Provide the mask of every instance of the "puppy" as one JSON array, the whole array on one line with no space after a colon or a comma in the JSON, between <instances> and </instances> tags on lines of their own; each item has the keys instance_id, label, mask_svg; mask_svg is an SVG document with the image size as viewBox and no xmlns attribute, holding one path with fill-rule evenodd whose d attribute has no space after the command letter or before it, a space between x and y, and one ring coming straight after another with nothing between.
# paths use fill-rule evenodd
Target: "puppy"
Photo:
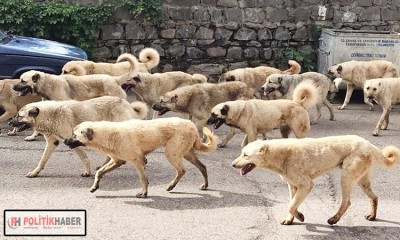
<instances>
[{"instance_id":1,"label":"puppy","mask_svg":"<svg viewBox=\"0 0 400 240\"><path fill-rule=\"evenodd\" d=\"M41 96L30 94L24 96L20 96L12 89L15 84L19 83L19 79L4 79L0 81L0 105L5 111L0 117L0 122L6 121L15 116L20 109L27 104L32 102L36 102L41 100ZM17 129L13 127L13 130L6 133L10 136L14 136L17 132ZM38 133L35 133L25 139L33 137L33 140Z\"/></svg>"},{"instance_id":2,"label":"puppy","mask_svg":"<svg viewBox=\"0 0 400 240\"><path fill-rule=\"evenodd\" d=\"M373 132L373 136L378 136L381 129L386 130L388 126L389 122L389 115L391 110L391 106L396 103L400 102L400 95L399 91L400 87L400 78L387 78L385 79L374 79L366 81L364 85L364 94L367 98L369 102L375 101L377 103L383 108L383 112Z\"/></svg>"},{"instance_id":3,"label":"puppy","mask_svg":"<svg viewBox=\"0 0 400 240\"><path fill-rule=\"evenodd\" d=\"M129 71L130 64L126 62L108 63L97 63L90 61L70 61L64 65L62 70L62 74L70 74L78 76L88 75L95 74L105 74L113 76L119 76L125 74ZM140 62L138 65L138 71L143 72L148 72L154 67L158 66L160 59L159 53L155 49L151 48L144 48L139 54L139 58Z\"/></svg>"},{"instance_id":4,"label":"puppy","mask_svg":"<svg viewBox=\"0 0 400 240\"><path fill-rule=\"evenodd\" d=\"M135 196L144 199L148 192L148 182L144 159L145 155L161 147L165 147L165 153L168 160L176 169L177 174L173 181L167 186L167 191L171 191L176 185L185 173L185 169L182 160L184 158L197 167L200 171L204 179L204 182L199 189L203 190L208 187L208 180L206 167L197 157L195 151L209 152L215 150L217 140L210 130L206 128L202 129L209 140L207 144L202 143L198 132L195 126L191 121L174 117L176 118L165 118L145 121L137 120L126 121L121 123L103 122L85 122L75 127L72 137L65 140L65 144L73 148L80 146L85 146L102 152L111 157L110 161L96 172L95 180L93 185L89 191L94 192L99 188L99 180L106 173L126 162L131 163L137 171L142 185L142 191Z\"/></svg>"},{"instance_id":5,"label":"puppy","mask_svg":"<svg viewBox=\"0 0 400 240\"><path fill-rule=\"evenodd\" d=\"M261 88L264 93L264 96L267 96L272 93L279 92L279 94L274 94L277 96L283 96L280 98L292 99L293 93L294 90L299 83L305 80L312 80L315 86L317 86L319 95L318 100L316 104L317 115L311 120L311 124L315 123L320 119L321 115L321 108L324 104L328 109L330 113L330 120L334 120L334 114L332 106L327 98L328 92L336 92L338 91L334 84L324 75L316 72L306 72L308 73L288 75L280 74L273 74L267 77L265 83Z\"/></svg>"},{"instance_id":6,"label":"puppy","mask_svg":"<svg viewBox=\"0 0 400 240\"><path fill-rule=\"evenodd\" d=\"M338 109L344 109L348 104L355 86L363 88L365 82L370 79L383 78L399 77L399 73L397 67L391 62L383 60L361 61L356 61L352 60L352 61L345 62L331 66L328 70L328 74L336 78L341 78L347 85L347 89L345 99L343 105L339 106ZM373 104L369 101L364 94L364 102L370 106L370 110L373 110Z\"/></svg>"},{"instance_id":7,"label":"puppy","mask_svg":"<svg viewBox=\"0 0 400 240\"><path fill-rule=\"evenodd\" d=\"M272 67L262 66L251 68L242 68L229 71L221 75L219 82L240 81L244 82L251 88L258 92L264 84L266 78L270 75L275 73L284 74L297 74L301 72L301 67L294 59L289 61L290 68L284 71ZM261 95L257 93L257 98L261 98Z\"/></svg>"},{"instance_id":8,"label":"puppy","mask_svg":"<svg viewBox=\"0 0 400 240\"><path fill-rule=\"evenodd\" d=\"M304 215L297 210L299 206L311 191L313 187L313 179L326 173L338 167L342 170L341 179L342 201L340 208L336 214L327 221L331 225L337 223L350 205L350 198L353 185L357 183L370 200L371 210L365 217L369 221L375 221L378 204L378 197L373 193L370 182L372 165L375 162L386 167L391 167L399 161L400 155L400 150L393 146L388 146L381 150L363 138L353 135L335 136L320 138L288 139L280 139L264 141L259 140L251 143L244 147L239 157L233 161L232 166L240 170L241 175L245 175L255 168L260 167L274 172L280 175L288 184L290 198L289 213L285 219L280 223L284 225L289 225L293 223L294 217L303 223Z\"/></svg>"},{"instance_id":9,"label":"puppy","mask_svg":"<svg viewBox=\"0 0 400 240\"><path fill-rule=\"evenodd\" d=\"M123 54L118 58L117 62L128 61L131 67L130 71L121 76L112 76L104 74L87 75L83 76L65 75L53 75L38 71L28 71L21 75L19 84L15 85L13 89L23 95L30 93L36 93L49 100L67 100L71 99L78 100L85 100L102 96L117 96L123 99L128 98L125 92L121 87L122 84L133 78L138 68L137 65L137 59L130 54Z\"/></svg>"},{"instance_id":10,"label":"puppy","mask_svg":"<svg viewBox=\"0 0 400 240\"><path fill-rule=\"evenodd\" d=\"M15 118L10 122L13 126L18 128L18 132L30 128L32 128L43 135L46 141L46 146L43 154L37 167L26 175L28 177L36 177L45 166L51 155L58 145L60 140L62 141L70 136L75 126L84 121L100 121L104 120L111 121L124 121L135 118L144 118L147 114L148 109L146 105L141 102L135 102L131 104L121 98L112 96L105 96L84 101L66 100L68 101L44 101L28 104L21 108ZM90 175L90 165L87 156L81 148L77 148L76 151L84 165L84 171L81 176L86 177Z\"/></svg>"},{"instance_id":11,"label":"puppy","mask_svg":"<svg viewBox=\"0 0 400 240\"><path fill-rule=\"evenodd\" d=\"M307 108L314 105L318 98L318 91L312 82L306 82L299 83L294 91L293 96L293 100L273 100L267 101L258 99L230 101L218 104L212 109L210 118L208 119L207 124L213 124L216 129L225 123L229 126L238 128L243 132L247 134L242 143L242 147L256 140L258 133L266 133L279 126L283 138L287 138L292 130L297 138L302 138L306 137L310 129L310 123ZM229 140L221 144L226 145Z\"/></svg>"}]
</instances>

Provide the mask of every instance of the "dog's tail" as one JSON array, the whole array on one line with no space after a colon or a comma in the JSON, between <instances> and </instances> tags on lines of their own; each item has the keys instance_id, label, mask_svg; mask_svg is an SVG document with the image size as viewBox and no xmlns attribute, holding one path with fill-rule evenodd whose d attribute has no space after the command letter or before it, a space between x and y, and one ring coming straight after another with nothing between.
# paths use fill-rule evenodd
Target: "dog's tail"
<instances>
[{"instance_id":1,"label":"dog's tail","mask_svg":"<svg viewBox=\"0 0 400 240\"><path fill-rule=\"evenodd\" d=\"M288 63L290 66L290 68L282 72L284 74L299 74L301 72L301 68L300 64L293 60L289 60Z\"/></svg>"},{"instance_id":2,"label":"dog's tail","mask_svg":"<svg viewBox=\"0 0 400 240\"><path fill-rule=\"evenodd\" d=\"M319 92L318 94L319 89L315 86L312 80L303 80L303 81L299 83L296 87L293 92L293 101L294 101L302 106L307 109L308 108L315 105L318 101Z\"/></svg>"},{"instance_id":3,"label":"dog's tail","mask_svg":"<svg viewBox=\"0 0 400 240\"><path fill-rule=\"evenodd\" d=\"M157 66L159 66L158 65L160 61L160 56L158 52L158 51L153 48L144 48L139 54L139 58L140 62L145 64L146 65L146 69L149 70Z\"/></svg>"},{"instance_id":4,"label":"dog's tail","mask_svg":"<svg viewBox=\"0 0 400 240\"><path fill-rule=\"evenodd\" d=\"M385 167L392 167L399 162L400 158L400 149L394 146L388 146L384 148L383 148L380 153L375 156L375 158L379 164Z\"/></svg>"},{"instance_id":5,"label":"dog's tail","mask_svg":"<svg viewBox=\"0 0 400 240\"><path fill-rule=\"evenodd\" d=\"M209 128L205 127L203 127L203 134L207 136L208 141L207 143L203 143L200 138L197 138L195 143L194 144L194 148L197 150L204 152L209 152L215 150L217 146L217 142L218 140L217 136L213 134Z\"/></svg>"},{"instance_id":6,"label":"dog's tail","mask_svg":"<svg viewBox=\"0 0 400 240\"><path fill-rule=\"evenodd\" d=\"M131 103L131 105L133 109L136 114L136 118L138 119L142 119L142 120L146 119L149 111L149 109L146 103L139 101L135 101Z\"/></svg>"},{"instance_id":7,"label":"dog's tail","mask_svg":"<svg viewBox=\"0 0 400 240\"><path fill-rule=\"evenodd\" d=\"M127 53L122 53L118 58L116 62L118 63L121 62L125 61L129 62L130 65L129 72L116 78L119 85L121 85L134 77L135 77L139 67L139 64L137 58L131 54Z\"/></svg>"},{"instance_id":8,"label":"dog's tail","mask_svg":"<svg viewBox=\"0 0 400 240\"><path fill-rule=\"evenodd\" d=\"M192 78L195 83L206 83L207 81L207 77L201 74L194 74L193 73Z\"/></svg>"},{"instance_id":9,"label":"dog's tail","mask_svg":"<svg viewBox=\"0 0 400 240\"><path fill-rule=\"evenodd\" d=\"M72 61L68 62L63 66L62 71L63 74L71 74L77 76L83 76L89 74L82 65L80 65L78 61Z\"/></svg>"}]
</instances>

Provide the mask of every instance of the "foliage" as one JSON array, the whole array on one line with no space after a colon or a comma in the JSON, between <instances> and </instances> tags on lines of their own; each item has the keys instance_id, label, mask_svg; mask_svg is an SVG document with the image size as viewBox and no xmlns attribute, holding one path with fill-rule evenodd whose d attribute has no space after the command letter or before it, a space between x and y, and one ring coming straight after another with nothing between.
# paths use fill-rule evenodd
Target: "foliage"
<instances>
[{"instance_id":1,"label":"foliage","mask_svg":"<svg viewBox=\"0 0 400 240\"><path fill-rule=\"evenodd\" d=\"M117 7L128 7L133 16L137 17L142 16L145 20L156 23L156 22L160 22L162 20L161 11L162 4L161 0L108 0L107 2Z\"/></svg>"},{"instance_id":2,"label":"foliage","mask_svg":"<svg viewBox=\"0 0 400 240\"><path fill-rule=\"evenodd\" d=\"M289 60L294 60L300 64L302 68L302 72L315 71L316 67L316 62L315 53L308 48L304 47L301 47L296 49L294 48L287 48L281 51L277 51L275 54L274 60L273 60L272 64L278 67L285 66L287 66Z\"/></svg>"},{"instance_id":3,"label":"foliage","mask_svg":"<svg viewBox=\"0 0 400 240\"><path fill-rule=\"evenodd\" d=\"M44 38L76 45L88 51L93 47L93 40L99 26L105 23L112 15L112 6L108 4L104 4L99 6L86 6L74 4L67 4L60 0L53 0L42 2L38 2L34 0L0 0L0 28L15 34L34 37Z\"/></svg>"}]
</instances>

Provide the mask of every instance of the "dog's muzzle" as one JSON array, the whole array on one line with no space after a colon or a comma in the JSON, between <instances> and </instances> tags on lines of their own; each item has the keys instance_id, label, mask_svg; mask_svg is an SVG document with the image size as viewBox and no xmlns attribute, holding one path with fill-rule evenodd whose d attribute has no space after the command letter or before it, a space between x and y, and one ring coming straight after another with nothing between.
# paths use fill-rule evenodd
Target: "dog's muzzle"
<instances>
[{"instance_id":1,"label":"dog's muzzle","mask_svg":"<svg viewBox=\"0 0 400 240\"><path fill-rule=\"evenodd\" d=\"M170 111L170 109L166 107L162 106L161 105L160 103L156 103L152 105L152 109L156 111L158 111L158 115L160 116L165 114L166 113Z\"/></svg>"},{"instance_id":2,"label":"dog's muzzle","mask_svg":"<svg viewBox=\"0 0 400 240\"><path fill-rule=\"evenodd\" d=\"M136 85L135 84L127 83L123 83L121 86L122 89L126 92L127 92L131 89L135 88Z\"/></svg>"},{"instance_id":3,"label":"dog's muzzle","mask_svg":"<svg viewBox=\"0 0 400 240\"><path fill-rule=\"evenodd\" d=\"M205 124L210 125L214 124L214 128L217 129L223 124L225 123L225 119L221 118L219 118L216 116L211 116L207 121L207 123Z\"/></svg>"},{"instance_id":4,"label":"dog's muzzle","mask_svg":"<svg viewBox=\"0 0 400 240\"><path fill-rule=\"evenodd\" d=\"M373 103L374 99L374 97L372 96L367 96L368 102Z\"/></svg>"},{"instance_id":5,"label":"dog's muzzle","mask_svg":"<svg viewBox=\"0 0 400 240\"><path fill-rule=\"evenodd\" d=\"M15 84L17 85L14 85L12 89L17 92L18 92L18 96L24 96L30 93L33 93L33 88L29 86L19 84Z\"/></svg>"},{"instance_id":6,"label":"dog's muzzle","mask_svg":"<svg viewBox=\"0 0 400 240\"><path fill-rule=\"evenodd\" d=\"M86 145L84 144L78 140L73 138L68 138L64 140L64 144L68 146L69 148L73 149L77 147L84 146Z\"/></svg>"},{"instance_id":7,"label":"dog's muzzle","mask_svg":"<svg viewBox=\"0 0 400 240\"><path fill-rule=\"evenodd\" d=\"M29 123L17 121L19 120L15 117L13 118L9 121L9 125L11 125L11 126L16 128L18 133L19 132L20 132L25 130L31 128L31 125Z\"/></svg>"},{"instance_id":8,"label":"dog's muzzle","mask_svg":"<svg viewBox=\"0 0 400 240\"><path fill-rule=\"evenodd\" d=\"M270 93L276 90L275 88L267 87L263 89L265 91L263 93L266 98L269 94Z\"/></svg>"}]
</instances>

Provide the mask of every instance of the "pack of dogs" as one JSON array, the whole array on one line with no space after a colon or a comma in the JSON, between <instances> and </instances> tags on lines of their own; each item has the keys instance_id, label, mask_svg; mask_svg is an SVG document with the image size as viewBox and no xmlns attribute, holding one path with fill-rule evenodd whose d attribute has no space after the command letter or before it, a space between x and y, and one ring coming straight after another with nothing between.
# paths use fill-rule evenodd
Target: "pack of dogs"
<instances>
[{"instance_id":1,"label":"pack of dogs","mask_svg":"<svg viewBox=\"0 0 400 240\"><path fill-rule=\"evenodd\" d=\"M232 167L240 169L241 175L245 175L257 167L277 173L287 182L290 196L289 213L280 223L288 226L296 219L303 222L305 218L298 208L313 188L313 180L337 167L341 168L342 203L337 213L327 221L330 225L336 224L350 205L350 197L353 185L357 183L370 200L371 210L365 218L371 221L376 218L378 198L371 189L370 181L372 164L376 162L383 167L394 167L400 158L400 150L394 146L387 146L381 150L363 138L353 135L334 136L319 138L307 138L312 125L321 120L321 107L326 106L330 112L329 120L335 119L332 105L328 99L338 91L338 84L342 82L348 84L344 103L338 109L344 109L349 103L354 87L362 87L365 101L372 111L374 101L382 107L383 112L373 132L374 137L389 126L389 114L393 105L400 101L400 79L398 70L393 63L386 61L351 61L332 65L328 71L328 76L315 72L301 73L300 64L290 59L287 71L266 66L236 69L224 72L217 83L208 83L205 75L176 71L161 73L151 73L152 69L158 66L161 57L155 49L145 48L139 54L139 60L130 53L121 54L115 63L98 63L90 61L71 61L64 65L61 76L37 71L29 71L22 74L19 79L0 80L0 103L5 112L0 118L2 122L9 120L13 129L6 134L14 135L29 128L35 132L24 140L31 141L39 134L44 136L46 146L38 164L26 177L37 177L42 170L59 144L63 143L75 151L83 163L83 178L91 175L90 163L84 149L89 148L104 154L106 159L96 172L91 192L98 190L100 180L106 173L126 163L132 164L138 174L143 189L135 196L143 199L148 196L147 155L156 149L163 147L168 161L176 169L176 176L167 186L167 191L173 190L185 173L183 158L192 164L202 173L201 191L208 188L207 169L195 152L211 152L226 145L238 129L245 134L240 155L232 163ZM226 137L219 143L218 137L207 126L217 129L224 124L230 128ZM170 111L189 115L190 119L175 117L158 117ZM268 133L278 127L283 139L266 139ZM133 90L137 100L131 103L127 101L127 92ZM310 117L309 109L316 107L316 116ZM292 131L295 138L288 138ZM263 136L264 140L259 140L259 134ZM333 82L330 77L336 78Z\"/></svg>"}]
</instances>

